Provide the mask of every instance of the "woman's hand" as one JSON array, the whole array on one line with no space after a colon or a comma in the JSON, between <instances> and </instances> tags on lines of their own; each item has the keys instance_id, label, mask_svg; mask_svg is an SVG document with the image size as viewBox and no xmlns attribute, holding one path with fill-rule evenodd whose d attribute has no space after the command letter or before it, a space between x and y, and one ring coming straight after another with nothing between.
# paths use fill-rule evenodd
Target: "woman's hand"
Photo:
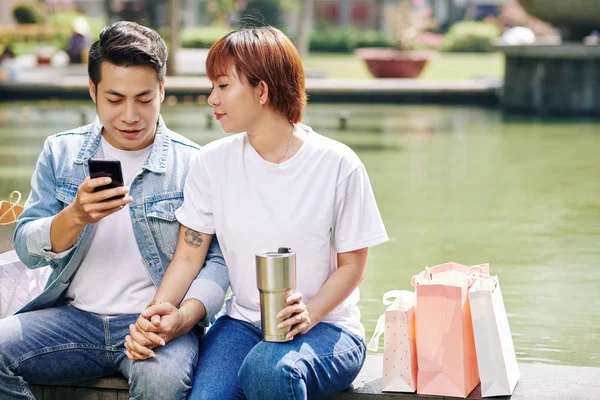
<instances>
[{"instance_id":1,"label":"woman's hand","mask_svg":"<svg viewBox=\"0 0 600 400\"><path fill-rule=\"evenodd\" d=\"M126 338L125 345L127 357L133 360L143 360L154 357L154 353L152 349L166 344L182 334L182 314L179 309L168 303L164 303L159 305L148 308L139 316L135 324L130 325L130 334Z\"/></svg>"},{"instance_id":2,"label":"woman's hand","mask_svg":"<svg viewBox=\"0 0 600 400\"><path fill-rule=\"evenodd\" d=\"M305 334L314 326L310 316L306 305L302 300L303 297L301 293L295 292L286 299L287 306L280 311L277 315L277 318L286 318L277 325L279 329L289 326L293 328L285 335L290 341L296 334Z\"/></svg>"}]
</instances>

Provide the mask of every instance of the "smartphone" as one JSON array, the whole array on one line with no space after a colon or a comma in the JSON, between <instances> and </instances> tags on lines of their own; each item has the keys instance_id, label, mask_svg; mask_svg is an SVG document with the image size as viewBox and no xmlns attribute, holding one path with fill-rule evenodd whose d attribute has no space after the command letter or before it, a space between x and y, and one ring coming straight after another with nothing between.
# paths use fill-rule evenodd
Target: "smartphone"
<instances>
[{"instance_id":1,"label":"smartphone","mask_svg":"<svg viewBox=\"0 0 600 400\"><path fill-rule=\"evenodd\" d=\"M120 160L100 159L89 159L88 164L90 176L91 179L102 177L109 177L113 180L107 185L97 187L93 190L96 192L107 189L123 186L124 182L122 172ZM120 195L104 200L106 201L124 197L124 195Z\"/></svg>"}]
</instances>

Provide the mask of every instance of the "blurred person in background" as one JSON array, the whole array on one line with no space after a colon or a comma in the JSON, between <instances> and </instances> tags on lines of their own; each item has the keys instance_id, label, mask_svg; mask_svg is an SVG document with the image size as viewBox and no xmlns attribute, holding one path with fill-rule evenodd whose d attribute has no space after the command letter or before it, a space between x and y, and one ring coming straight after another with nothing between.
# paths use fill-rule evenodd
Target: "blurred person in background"
<instances>
[{"instance_id":1,"label":"blurred person in background","mask_svg":"<svg viewBox=\"0 0 600 400\"><path fill-rule=\"evenodd\" d=\"M90 43L90 31L88 21L83 17L78 17L73 21L72 28L73 33L69 41L66 51L69 57L70 64L79 64L87 62L87 56Z\"/></svg>"}]
</instances>

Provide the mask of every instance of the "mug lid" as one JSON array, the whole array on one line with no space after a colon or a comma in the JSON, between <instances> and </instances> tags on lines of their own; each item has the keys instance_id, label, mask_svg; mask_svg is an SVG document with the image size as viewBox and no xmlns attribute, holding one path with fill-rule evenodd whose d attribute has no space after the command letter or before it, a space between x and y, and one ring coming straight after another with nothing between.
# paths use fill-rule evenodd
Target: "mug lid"
<instances>
[{"instance_id":1,"label":"mug lid","mask_svg":"<svg viewBox=\"0 0 600 400\"><path fill-rule=\"evenodd\" d=\"M292 255L295 255L295 253L291 248L287 247L280 247L276 250L260 250L255 253L256 256L261 257L288 257Z\"/></svg>"}]
</instances>

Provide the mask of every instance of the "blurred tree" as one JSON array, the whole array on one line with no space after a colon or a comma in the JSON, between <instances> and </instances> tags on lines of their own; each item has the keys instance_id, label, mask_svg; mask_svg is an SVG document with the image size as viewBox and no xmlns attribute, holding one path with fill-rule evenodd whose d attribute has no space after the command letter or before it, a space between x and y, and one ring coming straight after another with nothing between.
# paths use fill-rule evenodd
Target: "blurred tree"
<instances>
[{"instance_id":1,"label":"blurred tree","mask_svg":"<svg viewBox=\"0 0 600 400\"><path fill-rule=\"evenodd\" d=\"M306 57L309 53L310 41L312 29L314 22L314 0L305 0L301 2L301 7L299 15L300 20L299 23L299 28L297 40L296 44L301 57Z\"/></svg>"},{"instance_id":2,"label":"blurred tree","mask_svg":"<svg viewBox=\"0 0 600 400\"><path fill-rule=\"evenodd\" d=\"M236 0L201 0L205 3L204 6L205 11L210 15L212 20L210 25L216 25L224 27L228 27L230 25L228 19L231 13L236 10L237 2Z\"/></svg>"},{"instance_id":3,"label":"blurred tree","mask_svg":"<svg viewBox=\"0 0 600 400\"><path fill-rule=\"evenodd\" d=\"M40 23L44 22L45 18L45 14L42 8L42 4L38 3L17 3L12 10L13 17L18 24L31 24Z\"/></svg>"},{"instance_id":4,"label":"blurred tree","mask_svg":"<svg viewBox=\"0 0 600 400\"><path fill-rule=\"evenodd\" d=\"M113 22L113 21L112 0L104 0L103 5L104 3L104 9L106 16L106 24L109 25Z\"/></svg>"},{"instance_id":5,"label":"blurred tree","mask_svg":"<svg viewBox=\"0 0 600 400\"><path fill-rule=\"evenodd\" d=\"M170 0L169 5L169 31L168 43L169 45L169 54L167 62L167 75L177 75L177 67L176 56L180 46L179 36L181 25L181 4L180 0Z\"/></svg>"},{"instance_id":6,"label":"blurred tree","mask_svg":"<svg viewBox=\"0 0 600 400\"><path fill-rule=\"evenodd\" d=\"M281 0L247 0L246 8L241 13L241 23L245 26L256 26L271 25L280 28L282 23L283 5Z\"/></svg>"},{"instance_id":7,"label":"blurred tree","mask_svg":"<svg viewBox=\"0 0 600 400\"><path fill-rule=\"evenodd\" d=\"M439 23L438 27L440 31L444 32L448 30L451 25L463 19L465 15L465 8L458 5L455 0L439 0L433 3L433 16Z\"/></svg>"}]
</instances>

